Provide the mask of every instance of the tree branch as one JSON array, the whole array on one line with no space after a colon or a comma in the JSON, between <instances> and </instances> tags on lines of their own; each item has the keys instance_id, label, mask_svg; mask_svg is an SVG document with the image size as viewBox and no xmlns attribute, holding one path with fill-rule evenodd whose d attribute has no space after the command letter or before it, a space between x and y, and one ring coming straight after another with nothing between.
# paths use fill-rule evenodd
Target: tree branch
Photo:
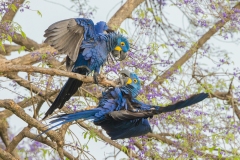
<instances>
[{"instance_id":1,"label":"tree branch","mask_svg":"<svg viewBox=\"0 0 240 160\"><path fill-rule=\"evenodd\" d=\"M104 135L101 131L89 126L85 123L80 120L78 120L77 123L84 128L88 130L92 130L96 133L98 137L102 139L104 141L108 143L116 148L119 148L117 149L121 150L122 146L119 144L110 139ZM128 156L135 157L135 158L139 157L134 153L132 152L130 156L130 153L131 152L123 152Z\"/></svg>"},{"instance_id":2,"label":"tree branch","mask_svg":"<svg viewBox=\"0 0 240 160\"><path fill-rule=\"evenodd\" d=\"M17 12L20 7L20 5L24 3L25 0L14 0L12 4L14 4L16 6L16 10L14 12L12 9L8 9L10 10L5 14L4 15L1 21L12 21L15 16Z\"/></svg>"},{"instance_id":3,"label":"tree branch","mask_svg":"<svg viewBox=\"0 0 240 160\"><path fill-rule=\"evenodd\" d=\"M18 135L14 137L10 144L7 146L6 151L10 153L14 150L21 140L25 137L24 133L25 131L29 131L31 129L29 127L25 127Z\"/></svg>"},{"instance_id":4,"label":"tree branch","mask_svg":"<svg viewBox=\"0 0 240 160\"><path fill-rule=\"evenodd\" d=\"M18 160L14 157L9 153L0 148L0 157L4 160Z\"/></svg>"},{"instance_id":5,"label":"tree branch","mask_svg":"<svg viewBox=\"0 0 240 160\"><path fill-rule=\"evenodd\" d=\"M163 137L157 134L151 133L149 133L145 135L149 138L153 138L157 140L167 144L175 147L176 148L186 152L188 149L189 148L178 146L171 140L166 138L167 137ZM217 157L217 156L210 154L201 152L201 151L198 152L202 155L204 155L203 159L204 158L211 158L216 159ZM224 160L227 159L223 157L221 158L220 159L220 160Z\"/></svg>"},{"instance_id":6,"label":"tree branch","mask_svg":"<svg viewBox=\"0 0 240 160\"><path fill-rule=\"evenodd\" d=\"M227 22L231 20L230 17L231 13L229 14L228 14L227 18L225 18L222 20L220 20L207 32L193 45L192 46L181 58L177 61L167 70L160 76L157 76L153 82L148 85L151 85L154 81L158 81L159 84L162 84L164 81L166 79L172 75L173 75L174 71L178 69L178 67L180 67L193 56L195 52L205 44L216 32L224 26ZM238 4L234 6L233 9L240 9L240 3L236 3Z\"/></svg>"},{"instance_id":7,"label":"tree branch","mask_svg":"<svg viewBox=\"0 0 240 160\"><path fill-rule=\"evenodd\" d=\"M43 68L26 65L2 65L0 68L0 72L17 72L21 71L26 72L34 72L51 75L53 76L55 75L64 76L72 78L83 81L83 82L88 83L94 83L93 77L87 76L86 76L79 74L71 72L63 71L56 69ZM110 81L106 78L103 76L101 77L104 77L99 80L99 84L101 84L104 86L116 86L116 83L112 81Z\"/></svg>"},{"instance_id":8,"label":"tree branch","mask_svg":"<svg viewBox=\"0 0 240 160\"><path fill-rule=\"evenodd\" d=\"M126 18L130 17L134 9L138 6L143 2L145 1L143 0L127 0L123 6L121 6L121 7L111 18L108 23L108 26L113 29L116 30Z\"/></svg>"},{"instance_id":9,"label":"tree branch","mask_svg":"<svg viewBox=\"0 0 240 160\"><path fill-rule=\"evenodd\" d=\"M57 144L53 142L48 140L45 138L39 137L37 141L47 145L54 149L55 151L57 148ZM33 140L35 140L35 139L37 135L30 132L31 131L26 131L28 132L25 132L25 136ZM71 154L64 150L63 149L63 153L68 159L72 160L76 160L76 158Z\"/></svg>"},{"instance_id":10,"label":"tree branch","mask_svg":"<svg viewBox=\"0 0 240 160\"><path fill-rule=\"evenodd\" d=\"M9 110L11 111L17 116L27 123L31 126L35 127L36 128L41 131L45 131L46 130L46 126L41 123L37 120L31 117L18 105L12 100L0 100L0 106L4 107L4 108ZM63 143L63 141L62 141L57 133L51 130L46 133L50 138L58 143Z\"/></svg>"},{"instance_id":11,"label":"tree branch","mask_svg":"<svg viewBox=\"0 0 240 160\"><path fill-rule=\"evenodd\" d=\"M5 62L5 64L7 63L14 64L31 65L42 60L41 57L42 59L42 54L47 53L48 53L52 54L57 52L58 51L53 48L49 46L46 47L43 47L39 49L35 50L31 52L26 55L13 59L9 61Z\"/></svg>"},{"instance_id":12,"label":"tree branch","mask_svg":"<svg viewBox=\"0 0 240 160\"><path fill-rule=\"evenodd\" d=\"M10 53L14 51L18 51L21 47L22 46L14 45L9 45L5 44L4 46L5 50L5 53L1 48L0 50L0 54L5 56L10 55Z\"/></svg>"}]
</instances>

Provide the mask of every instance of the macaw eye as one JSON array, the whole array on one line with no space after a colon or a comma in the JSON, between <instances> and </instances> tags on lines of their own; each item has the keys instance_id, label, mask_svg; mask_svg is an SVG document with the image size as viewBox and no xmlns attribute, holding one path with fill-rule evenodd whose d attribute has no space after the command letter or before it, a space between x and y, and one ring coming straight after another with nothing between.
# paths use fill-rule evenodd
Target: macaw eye
<instances>
[{"instance_id":1,"label":"macaw eye","mask_svg":"<svg viewBox=\"0 0 240 160\"><path fill-rule=\"evenodd\" d=\"M132 80L135 82L133 83L137 83L137 80L136 79Z\"/></svg>"},{"instance_id":2,"label":"macaw eye","mask_svg":"<svg viewBox=\"0 0 240 160\"><path fill-rule=\"evenodd\" d=\"M123 42L121 42L121 46L124 46L126 44Z\"/></svg>"}]
</instances>

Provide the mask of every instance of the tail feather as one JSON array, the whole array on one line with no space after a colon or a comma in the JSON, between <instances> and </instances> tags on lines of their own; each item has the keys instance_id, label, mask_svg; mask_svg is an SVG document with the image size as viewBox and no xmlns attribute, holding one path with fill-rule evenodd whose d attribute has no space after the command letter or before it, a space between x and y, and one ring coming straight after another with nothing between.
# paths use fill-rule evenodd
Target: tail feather
<instances>
[{"instance_id":1,"label":"tail feather","mask_svg":"<svg viewBox=\"0 0 240 160\"><path fill-rule=\"evenodd\" d=\"M55 100L52 104L51 106L45 114L44 119L49 115L53 113L53 111L57 109L57 108L61 109L64 106L65 102L69 100L72 96L73 95L77 92L78 88L83 84L83 82L73 78L69 78L63 87ZM88 70L83 68L81 68L77 70L78 71L76 72L84 75L88 73Z\"/></svg>"},{"instance_id":2,"label":"tail feather","mask_svg":"<svg viewBox=\"0 0 240 160\"><path fill-rule=\"evenodd\" d=\"M94 115L100 111L97 109L91 109L93 110L89 110L81 111L69 114L64 114L53 117L51 118L56 118L56 119L49 122L50 123L52 124L63 121L64 123L66 120L66 123L69 122L80 119L94 119Z\"/></svg>"},{"instance_id":3,"label":"tail feather","mask_svg":"<svg viewBox=\"0 0 240 160\"><path fill-rule=\"evenodd\" d=\"M67 82L65 84L55 100L52 104L51 106L45 114L45 117L42 119L45 119L48 115L52 114L54 110L58 108L60 109L64 106L65 102L69 100L73 94L75 94L78 89L82 84L84 82L71 78L69 78Z\"/></svg>"},{"instance_id":4,"label":"tail feather","mask_svg":"<svg viewBox=\"0 0 240 160\"><path fill-rule=\"evenodd\" d=\"M167 112L171 112L176 110L181 109L188 106L192 105L201 101L208 97L208 94L206 93L202 93L195 95L191 97L186 100L180 101L174 104L164 107L160 107L159 109L160 113Z\"/></svg>"},{"instance_id":5,"label":"tail feather","mask_svg":"<svg viewBox=\"0 0 240 160\"><path fill-rule=\"evenodd\" d=\"M70 122L80 119L85 119L85 120L89 119L93 119L95 118L94 115L98 112L100 111L96 109L92 109L94 110L90 110L82 111L70 114L67 114L59 115L51 118L56 118L56 119L49 122L50 124L54 124L56 125L54 125L48 129L44 131L36 137L36 138L49 131L50 130L51 130L56 127L67 123ZM58 123L59 121L60 123ZM56 124L57 122L58 124Z\"/></svg>"}]
</instances>

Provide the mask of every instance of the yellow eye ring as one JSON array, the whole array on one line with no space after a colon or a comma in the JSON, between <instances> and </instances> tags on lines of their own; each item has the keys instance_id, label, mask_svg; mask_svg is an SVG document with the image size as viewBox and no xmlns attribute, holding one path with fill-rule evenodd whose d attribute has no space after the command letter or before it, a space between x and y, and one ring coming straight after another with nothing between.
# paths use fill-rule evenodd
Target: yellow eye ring
<instances>
[{"instance_id":1,"label":"yellow eye ring","mask_svg":"<svg viewBox=\"0 0 240 160\"><path fill-rule=\"evenodd\" d=\"M121 46L124 46L126 44L123 42L121 42Z\"/></svg>"},{"instance_id":2,"label":"yellow eye ring","mask_svg":"<svg viewBox=\"0 0 240 160\"><path fill-rule=\"evenodd\" d=\"M135 83L137 83L137 80L135 79L132 81Z\"/></svg>"}]
</instances>

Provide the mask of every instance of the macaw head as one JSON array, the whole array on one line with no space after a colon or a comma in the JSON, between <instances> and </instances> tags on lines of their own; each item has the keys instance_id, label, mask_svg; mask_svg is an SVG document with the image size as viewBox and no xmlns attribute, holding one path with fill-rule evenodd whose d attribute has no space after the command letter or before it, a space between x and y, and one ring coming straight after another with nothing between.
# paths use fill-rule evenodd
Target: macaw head
<instances>
[{"instance_id":1,"label":"macaw head","mask_svg":"<svg viewBox=\"0 0 240 160\"><path fill-rule=\"evenodd\" d=\"M95 29L95 31L98 35L98 33L102 33L107 30L108 30L108 26L107 26L106 22L102 21L99 22L95 24L97 25L94 25Z\"/></svg>"},{"instance_id":2,"label":"macaw head","mask_svg":"<svg viewBox=\"0 0 240 160\"><path fill-rule=\"evenodd\" d=\"M118 57L120 58L116 60L120 60L120 61L125 59L126 58L126 54L129 49L130 48L129 43L127 39L121 35L119 35L119 37L117 39L117 44L116 46L112 52L112 53L114 57Z\"/></svg>"},{"instance_id":3,"label":"macaw head","mask_svg":"<svg viewBox=\"0 0 240 160\"><path fill-rule=\"evenodd\" d=\"M132 96L135 97L138 95L138 94L141 88L140 80L139 80L138 76L134 73L127 70L122 70L121 72L120 70L120 73L122 76L120 79L122 86L125 86L131 90L135 95Z\"/></svg>"}]
</instances>

